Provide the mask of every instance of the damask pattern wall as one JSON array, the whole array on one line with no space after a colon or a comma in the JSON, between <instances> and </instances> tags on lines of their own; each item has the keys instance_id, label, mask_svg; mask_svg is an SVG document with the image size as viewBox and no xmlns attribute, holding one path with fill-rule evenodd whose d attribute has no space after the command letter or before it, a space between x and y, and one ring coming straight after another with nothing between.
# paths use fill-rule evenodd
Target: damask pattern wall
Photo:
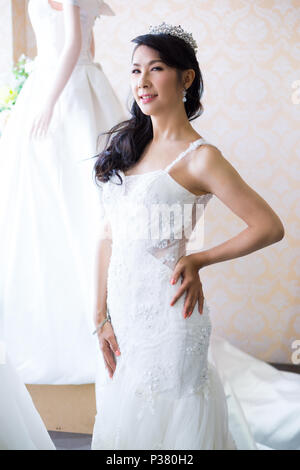
<instances>
[{"instance_id":1,"label":"damask pattern wall","mask_svg":"<svg viewBox=\"0 0 300 470\"><path fill-rule=\"evenodd\" d=\"M129 93L130 59L134 45L129 41L137 35L147 32L149 25L164 21L182 26L193 34L198 43L198 58L204 81L204 114L193 123L199 134L218 147L247 183L264 198L280 217L285 227L285 237L278 243L243 257L206 267L200 273L205 296L210 307L214 332L225 337L236 346L260 359L272 362L292 363L293 342L300 337L299 290L299 251L297 247L300 219L299 201L300 113L300 2L295 0L129 0L112 0L108 2L116 13L116 17L103 17L97 20L95 28L96 56L120 98L125 102ZM247 225L214 196L208 205L205 216L205 249L219 244L236 235Z\"/></svg>"}]
</instances>

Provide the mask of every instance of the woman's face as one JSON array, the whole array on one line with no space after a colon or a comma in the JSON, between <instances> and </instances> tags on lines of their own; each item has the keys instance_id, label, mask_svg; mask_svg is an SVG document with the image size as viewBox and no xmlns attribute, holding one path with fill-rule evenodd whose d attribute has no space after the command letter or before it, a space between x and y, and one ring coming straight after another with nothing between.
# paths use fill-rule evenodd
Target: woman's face
<instances>
[{"instance_id":1,"label":"woman's face","mask_svg":"<svg viewBox=\"0 0 300 470\"><path fill-rule=\"evenodd\" d=\"M183 106L182 99L183 86L179 84L176 69L168 66L160 59L159 52L145 45L142 45L137 47L133 57L131 71L131 85L133 94L136 101L142 112L147 115L157 115L163 112L170 110L181 103Z\"/></svg>"}]
</instances>

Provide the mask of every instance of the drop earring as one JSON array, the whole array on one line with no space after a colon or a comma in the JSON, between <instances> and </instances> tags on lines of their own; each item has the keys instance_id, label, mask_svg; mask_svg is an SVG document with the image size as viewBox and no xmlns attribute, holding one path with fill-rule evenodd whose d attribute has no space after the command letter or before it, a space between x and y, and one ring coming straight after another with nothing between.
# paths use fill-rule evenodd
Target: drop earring
<instances>
[{"instance_id":1,"label":"drop earring","mask_svg":"<svg viewBox=\"0 0 300 470\"><path fill-rule=\"evenodd\" d=\"M187 93L186 89L184 87L183 93L183 97L182 101L185 102L187 101L186 95Z\"/></svg>"}]
</instances>

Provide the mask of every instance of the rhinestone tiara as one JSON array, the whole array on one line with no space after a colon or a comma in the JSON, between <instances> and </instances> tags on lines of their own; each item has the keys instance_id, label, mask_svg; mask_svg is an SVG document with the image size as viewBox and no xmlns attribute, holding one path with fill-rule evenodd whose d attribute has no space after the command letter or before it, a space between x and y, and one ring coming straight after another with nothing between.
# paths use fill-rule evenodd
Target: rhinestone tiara
<instances>
[{"instance_id":1,"label":"rhinestone tiara","mask_svg":"<svg viewBox=\"0 0 300 470\"><path fill-rule=\"evenodd\" d=\"M196 54L198 46L191 33L185 32L181 26L182 25L176 26L171 25L164 22L157 26L154 26L150 25L149 32L149 34L167 34L178 37L182 39L192 47Z\"/></svg>"}]
</instances>

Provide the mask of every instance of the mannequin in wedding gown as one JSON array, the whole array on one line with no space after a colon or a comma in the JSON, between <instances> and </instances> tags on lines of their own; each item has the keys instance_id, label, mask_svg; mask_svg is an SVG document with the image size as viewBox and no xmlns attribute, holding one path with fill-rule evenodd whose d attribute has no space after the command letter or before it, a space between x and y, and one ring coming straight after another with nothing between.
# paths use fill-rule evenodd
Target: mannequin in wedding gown
<instances>
[{"instance_id":1,"label":"mannequin in wedding gown","mask_svg":"<svg viewBox=\"0 0 300 470\"><path fill-rule=\"evenodd\" d=\"M98 194L93 177L93 157L97 152L97 138L99 134L125 118L124 110L99 64L93 61L93 25L97 17L115 14L103 0L65 0L58 2L51 0L29 0L29 15L36 37L38 51L33 70L23 87L0 141L0 308L4 317L5 339L12 361L24 383L35 384L72 384L93 383L95 379L95 359L92 339L91 298L94 252L100 226L100 218L96 216L99 206Z\"/></svg>"}]
</instances>

